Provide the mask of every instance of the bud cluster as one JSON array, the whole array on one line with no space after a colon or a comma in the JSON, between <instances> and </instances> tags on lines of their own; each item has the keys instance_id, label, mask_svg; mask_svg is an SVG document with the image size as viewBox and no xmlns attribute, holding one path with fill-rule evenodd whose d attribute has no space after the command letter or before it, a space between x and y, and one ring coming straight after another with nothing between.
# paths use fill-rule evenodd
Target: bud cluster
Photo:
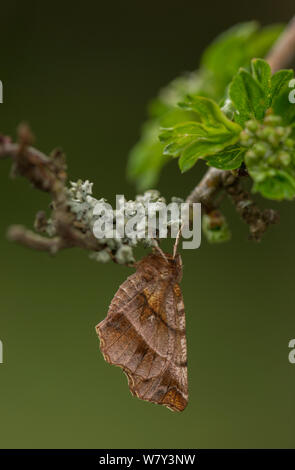
<instances>
[{"instance_id":1,"label":"bud cluster","mask_svg":"<svg viewBox=\"0 0 295 470\"><path fill-rule=\"evenodd\" d=\"M256 120L250 120L245 123L245 129L241 132L240 139L240 144L248 149L245 155L245 162L249 173L254 181L254 191L259 191L266 197L273 199L289 199L295 197L295 141L291 136L292 130L292 126L283 126L281 117L273 114L268 114L261 123Z\"/></svg>"}]
</instances>

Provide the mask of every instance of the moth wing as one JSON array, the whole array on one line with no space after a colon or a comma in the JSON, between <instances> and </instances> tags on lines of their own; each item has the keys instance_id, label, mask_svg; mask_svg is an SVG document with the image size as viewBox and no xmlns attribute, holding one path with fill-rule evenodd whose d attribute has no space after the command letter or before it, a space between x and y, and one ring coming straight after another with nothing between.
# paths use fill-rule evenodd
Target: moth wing
<instances>
[{"instance_id":1,"label":"moth wing","mask_svg":"<svg viewBox=\"0 0 295 470\"><path fill-rule=\"evenodd\" d=\"M180 288L176 288L166 281L147 280L135 273L126 280L119 289L112 302L107 317L97 327L97 332L100 338L100 346L105 359L110 363L121 367L128 377L129 386L132 393L142 399L165 405L174 410L182 411L187 403L187 375L186 360L185 322L182 298Z\"/></svg>"},{"instance_id":2,"label":"moth wing","mask_svg":"<svg viewBox=\"0 0 295 470\"><path fill-rule=\"evenodd\" d=\"M155 281L146 282L138 281L136 273L122 284L112 302L107 317L96 327L100 340L100 348L106 360L110 363L122 367L125 372L138 375L147 379L160 374L172 352L172 339L171 334L167 328L165 319L159 314L168 283Z\"/></svg>"},{"instance_id":3,"label":"moth wing","mask_svg":"<svg viewBox=\"0 0 295 470\"><path fill-rule=\"evenodd\" d=\"M173 300L173 306L170 310L174 312L174 326L175 330L173 356L168 370L171 377L171 381L167 397L166 395L165 400L169 399L170 407L181 411L185 408L188 402L188 382L187 359L186 325L185 311L182 294L180 287L176 282L169 290L169 298Z\"/></svg>"}]
</instances>

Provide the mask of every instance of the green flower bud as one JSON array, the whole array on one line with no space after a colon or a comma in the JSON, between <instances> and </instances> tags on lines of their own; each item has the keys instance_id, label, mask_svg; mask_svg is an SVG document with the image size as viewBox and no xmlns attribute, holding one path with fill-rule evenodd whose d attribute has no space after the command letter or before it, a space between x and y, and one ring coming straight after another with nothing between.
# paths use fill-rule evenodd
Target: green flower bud
<instances>
[{"instance_id":1,"label":"green flower bud","mask_svg":"<svg viewBox=\"0 0 295 470\"><path fill-rule=\"evenodd\" d=\"M257 121L255 120L250 120L245 123L246 130L247 129L251 132L255 133L258 129L259 125Z\"/></svg>"},{"instance_id":2,"label":"green flower bud","mask_svg":"<svg viewBox=\"0 0 295 470\"><path fill-rule=\"evenodd\" d=\"M284 151L280 151L278 155L278 160L282 165L287 166L291 163L291 157L289 153Z\"/></svg>"},{"instance_id":3,"label":"green flower bud","mask_svg":"<svg viewBox=\"0 0 295 470\"><path fill-rule=\"evenodd\" d=\"M269 140L268 139L270 135L274 135L274 131L273 128L265 126L263 126L259 128L256 134L258 138L265 140Z\"/></svg>"},{"instance_id":4,"label":"green flower bud","mask_svg":"<svg viewBox=\"0 0 295 470\"><path fill-rule=\"evenodd\" d=\"M273 132L273 133L269 135L267 141L268 139L268 141L273 147L277 148L279 146L280 142L280 137L275 133L277 132Z\"/></svg>"},{"instance_id":5,"label":"green flower bud","mask_svg":"<svg viewBox=\"0 0 295 470\"><path fill-rule=\"evenodd\" d=\"M284 127L280 126L279 126L275 128L276 134L277 136L283 138L281 137L285 137L286 133L286 129Z\"/></svg>"},{"instance_id":6,"label":"green flower bud","mask_svg":"<svg viewBox=\"0 0 295 470\"><path fill-rule=\"evenodd\" d=\"M276 153L272 153L268 158L267 161L268 165L272 165L276 166L278 162L277 154ZM267 170L267 167L266 168Z\"/></svg>"},{"instance_id":7,"label":"green flower bud","mask_svg":"<svg viewBox=\"0 0 295 470\"><path fill-rule=\"evenodd\" d=\"M282 120L281 116L276 116L278 115L269 114L271 115L266 116L264 120L264 123L274 127L275 126L279 126L281 124Z\"/></svg>"},{"instance_id":8,"label":"green flower bud","mask_svg":"<svg viewBox=\"0 0 295 470\"><path fill-rule=\"evenodd\" d=\"M268 148L267 144L263 142L259 142L253 145L253 150L256 156L261 157L265 156L266 152L267 152Z\"/></svg>"},{"instance_id":9,"label":"green flower bud","mask_svg":"<svg viewBox=\"0 0 295 470\"><path fill-rule=\"evenodd\" d=\"M293 149L294 147L294 140L289 138L287 139L286 139L284 143L285 147L287 147L289 149Z\"/></svg>"},{"instance_id":10,"label":"green flower bud","mask_svg":"<svg viewBox=\"0 0 295 470\"><path fill-rule=\"evenodd\" d=\"M259 191L262 195L271 199L281 200L282 199L291 199L295 197L295 139L291 138L292 132L292 126L282 126L282 117L271 114L265 117L263 124L252 120L245 123L245 128L241 135L240 143L248 148L245 157L245 162L248 171L254 182L253 191Z\"/></svg>"},{"instance_id":11,"label":"green flower bud","mask_svg":"<svg viewBox=\"0 0 295 470\"><path fill-rule=\"evenodd\" d=\"M249 133L245 130L243 130L240 135L241 144L244 146L248 147L252 145L253 143L253 139Z\"/></svg>"},{"instance_id":12,"label":"green flower bud","mask_svg":"<svg viewBox=\"0 0 295 470\"><path fill-rule=\"evenodd\" d=\"M252 161L256 161L259 160L259 156L251 149L247 151L245 157L246 157L246 161L248 160Z\"/></svg>"}]
</instances>

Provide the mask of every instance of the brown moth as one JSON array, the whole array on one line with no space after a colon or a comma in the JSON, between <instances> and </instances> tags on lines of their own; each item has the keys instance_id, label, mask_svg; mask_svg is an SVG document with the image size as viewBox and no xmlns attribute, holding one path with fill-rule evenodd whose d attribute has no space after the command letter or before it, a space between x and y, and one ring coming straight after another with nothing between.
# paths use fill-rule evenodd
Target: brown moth
<instances>
[{"instance_id":1,"label":"brown moth","mask_svg":"<svg viewBox=\"0 0 295 470\"><path fill-rule=\"evenodd\" d=\"M183 411L188 402L187 355L184 307L181 290L179 286L182 276L182 262L179 254L174 257L168 254L152 253L138 262L136 272L127 278L115 295L112 301L106 318L97 325L96 329L100 339L100 348L106 361L122 368L127 376L129 387L133 395L141 399L166 406L174 411Z\"/></svg>"}]
</instances>

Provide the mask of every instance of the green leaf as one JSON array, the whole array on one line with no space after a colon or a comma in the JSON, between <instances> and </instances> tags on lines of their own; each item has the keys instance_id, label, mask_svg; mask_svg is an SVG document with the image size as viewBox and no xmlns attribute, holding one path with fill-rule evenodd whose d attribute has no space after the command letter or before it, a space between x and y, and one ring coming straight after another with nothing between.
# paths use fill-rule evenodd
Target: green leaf
<instances>
[{"instance_id":1,"label":"green leaf","mask_svg":"<svg viewBox=\"0 0 295 470\"><path fill-rule=\"evenodd\" d=\"M173 126L179 123L182 123L188 121L198 121L199 119L197 114L191 110L189 110L183 109L179 107L175 107L170 110L163 116L159 119L159 123L160 127L164 128L168 128Z\"/></svg>"},{"instance_id":2,"label":"green leaf","mask_svg":"<svg viewBox=\"0 0 295 470\"><path fill-rule=\"evenodd\" d=\"M199 117L201 122L207 126L218 127L223 127L229 131L235 133L240 132L240 127L229 119L225 115L215 101L207 98L198 96L194 97L188 96L187 101L179 104L182 108L187 110L196 112Z\"/></svg>"},{"instance_id":3,"label":"green leaf","mask_svg":"<svg viewBox=\"0 0 295 470\"><path fill-rule=\"evenodd\" d=\"M217 37L205 51L201 60L202 68L207 69L209 73L205 81L210 84L211 88L215 92L210 96L217 100L221 99L226 87L240 67L249 67L250 61L253 57L264 57L283 29L283 25L272 25L259 30L259 23L253 22L242 23L235 26L226 31Z\"/></svg>"},{"instance_id":4,"label":"green leaf","mask_svg":"<svg viewBox=\"0 0 295 470\"><path fill-rule=\"evenodd\" d=\"M247 45L247 53L250 61L254 57L259 57L263 58L268 52L271 47L278 38L283 31L285 26L284 24L274 24L261 28L258 32L254 33Z\"/></svg>"},{"instance_id":5,"label":"green leaf","mask_svg":"<svg viewBox=\"0 0 295 470\"><path fill-rule=\"evenodd\" d=\"M206 129L198 122L184 122L186 123L179 124L167 129L163 129L160 135L160 141L166 145L164 149L164 155L170 155L174 157L178 157L185 149L189 145L199 138L206 137L207 133Z\"/></svg>"},{"instance_id":6,"label":"green leaf","mask_svg":"<svg viewBox=\"0 0 295 470\"><path fill-rule=\"evenodd\" d=\"M273 100L272 106L274 113L282 117L282 124L285 125L295 124L295 104L290 102L290 93L293 89L285 85L282 89L278 96Z\"/></svg>"},{"instance_id":7,"label":"green leaf","mask_svg":"<svg viewBox=\"0 0 295 470\"><path fill-rule=\"evenodd\" d=\"M151 120L147 122L143 129L141 138L130 152L127 167L127 176L129 180L137 182L136 183L138 191L143 191L152 187L155 187L158 181L160 172L165 164L171 159L171 155L163 154L163 146L158 138L160 127L160 123L165 126L171 126L179 122L190 119L197 119L196 113L191 112L178 108L172 108L164 114L164 116L157 120Z\"/></svg>"},{"instance_id":8,"label":"green leaf","mask_svg":"<svg viewBox=\"0 0 295 470\"><path fill-rule=\"evenodd\" d=\"M129 154L127 169L127 177L132 181L136 181L137 187L139 191L142 191L152 187L157 183L159 173L163 166L171 158L163 155L163 147L158 139L159 125L153 121L147 123L144 128L141 140L134 146Z\"/></svg>"},{"instance_id":9,"label":"green leaf","mask_svg":"<svg viewBox=\"0 0 295 470\"><path fill-rule=\"evenodd\" d=\"M295 125L295 105L293 102L291 94L294 89L294 84L289 80L291 76L290 74L285 74L285 79L286 77L285 83L281 83L280 90L276 94L273 99L272 106L274 113L281 116L283 125Z\"/></svg>"},{"instance_id":10,"label":"green leaf","mask_svg":"<svg viewBox=\"0 0 295 470\"><path fill-rule=\"evenodd\" d=\"M277 72L271 77L271 101L273 102L280 94L280 93L284 87L288 86L291 79L293 78L294 74L293 70L281 70Z\"/></svg>"},{"instance_id":11,"label":"green leaf","mask_svg":"<svg viewBox=\"0 0 295 470\"><path fill-rule=\"evenodd\" d=\"M265 60L261 59L253 59L251 62L251 70L253 78L258 82L266 95L269 98L271 86L271 69L269 65ZM269 103L269 99L267 104L268 105Z\"/></svg>"},{"instance_id":12,"label":"green leaf","mask_svg":"<svg viewBox=\"0 0 295 470\"><path fill-rule=\"evenodd\" d=\"M179 124L167 129L163 129L160 135L160 140L165 145L164 154L176 157L180 156L179 163L180 169L184 172L190 169L196 162L200 158L204 158L207 156L212 155L237 142L241 130L240 126L228 119L222 112L215 102L203 97L189 97L187 102L181 104L182 108L196 113L200 121L192 121Z\"/></svg>"},{"instance_id":13,"label":"green leaf","mask_svg":"<svg viewBox=\"0 0 295 470\"><path fill-rule=\"evenodd\" d=\"M229 88L229 96L236 108L235 119L239 124L243 125L247 120L255 118L259 120L263 119L268 103L267 96L261 85L254 79L250 73L243 69L241 69L235 76L232 81Z\"/></svg>"},{"instance_id":14,"label":"green leaf","mask_svg":"<svg viewBox=\"0 0 295 470\"><path fill-rule=\"evenodd\" d=\"M250 39L257 31L259 26L257 22L251 21L252 22L241 23L234 26L222 33L208 46L203 55L201 60L201 64L218 75L226 75L231 78L232 76L243 63L245 59L244 53L245 51L245 47ZM230 60L225 60L226 57L230 57Z\"/></svg>"},{"instance_id":15,"label":"green leaf","mask_svg":"<svg viewBox=\"0 0 295 470\"><path fill-rule=\"evenodd\" d=\"M271 70L267 62L261 59L253 59L251 62L251 74L242 68L233 79L229 87L229 92L230 102L236 109L234 116L235 120L242 125L248 120L254 118L261 121L264 117L267 109L272 107L275 114L282 116L285 124L290 124L295 116L294 110L290 106L290 101L288 98L289 90L288 92L289 83L293 75L293 71L289 70L282 70L271 76Z\"/></svg>"},{"instance_id":16,"label":"green leaf","mask_svg":"<svg viewBox=\"0 0 295 470\"><path fill-rule=\"evenodd\" d=\"M178 102L184 100L186 95L190 94L208 97L218 101L223 98L226 88L239 67L249 67L252 57L264 57L282 30L282 25L276 25L260 29L258 23L251 22L236 25L220 35L209 47L205 52L201 61L200 69L183 75L175 79L160 91L157 98L151 103L148 109L148 122L143 128L140 140L130 153L127 171L130 179L136 182L138 187L143 190L156 184L161 170L170 157L162 155L162 146L157 139L157 133L160 127L173 127L177 122L197 121L197 117L184 117L179 121L173 115L174 110L182 111L176 108ZM154 129L151 133L146 129Z\"/></svg>"},{"instance_id":17,"label":"green leaf","mask_svg":"<svg viewBox=\"0 0 295 470\"><path fill-rule=\"evenodd\" d=\"M246 149L236 145L232 146L226 148L220 152L216 153L215 155L206 157L205 159L208 165L219 169L226 170L231 170L236 169L240 167L243 161Z\"/></svg>"},{"instance_id":18,"label":"green leaf","mask_svg":"<svg viewBox=\"0 0 295 470\"><path fill-rule=\"evenodd\" d=\"M291 174L286 170L277 170L270 174L266 175L262 181L258 181L254 182L253 188L253 192L259 192L266 198L275 200L292 199L295 197L295 173ZM256 177L250 171L250 175Z\"/></svg>"},{"instance_id":19,"label":"green leaf","mask_svg":"<svg viewBox=\"0 0 295 470\"><path fill-rule=\"evenodd\" d=\"M201 140L193 143L187 147L186 147L181 156L179 160L179 167L183 173L187 171L193 167L199 158L204 158L209 155L212 155L220 151L230 143L234 143L237 139L232 137L231 141L227 140L227 143L217 142L212 141L215 137L213 135L211 141L209 137L204 141Z\"/></svg>"}]
</instances>

